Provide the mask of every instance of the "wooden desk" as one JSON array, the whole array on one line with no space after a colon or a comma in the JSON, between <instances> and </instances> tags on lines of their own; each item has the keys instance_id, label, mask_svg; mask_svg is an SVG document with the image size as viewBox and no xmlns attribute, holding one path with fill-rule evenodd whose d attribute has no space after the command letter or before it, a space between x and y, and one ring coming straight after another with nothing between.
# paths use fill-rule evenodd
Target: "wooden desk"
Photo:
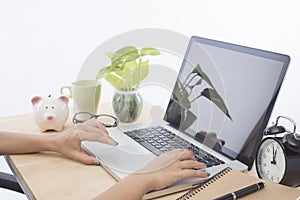
<instances>
[{"instance_id":1,"label":"wooden desk","mask_svg":"<svg viewBox=\"0 0 300 200\"><path fill-rule=\"evenodd\" d=\"M55 153L43 152L44 153L39 153L16 155L10 155L6 156L8 162L13 172L17 177L28 198L34 200L62 200L85 200L93 198L114 184L117 181L100 166L85 165L80 163L63 157ZM46 133L41 133L34 120L31 114L27 114L23 115L3 118L0 118L0 131L10 131L31 134L48 134ZM151 106L148 104L144 104L143 113L138 121L149 121ZM100 113L112 113L110 103L102 103L99 110ZM180 196L183 192L178 193L159 198L157 199L168 200L173 200ZM71 113L63 131L73 126L71 121L72 115Z\"/></svg>"},{"instance_id":2,"label":"wooden desk","mask_svg":"<svg viewBox=\"0 0 300 200\"><path fill-rule=\"evenodd\" d=\"M91 199L99 194L114 184L116 180L100 166L86 165L80 163L63 157L58 154L49 152L42 152L44 153L39 153L16 155L10 155L6 156L8 162L12 170L17 177L28 198L34 200L60 200ZM46 133L41 133L34 120L31 114L27 114L23 115L3 118L0 118L0 131L10 131L31 134L48 134ZM142 114L139 119L140 122L150 120L150 114L152 107L150 104L145 103ZM112 113L111 104L109 103L102 103L99 109L99 113ZM173 200L187 191L185 191L158 198L156 199L167 200ZM70 114L63 131L67 130L73 126L71 120L74 114ZM255 170L248 172L256 177Z\"/></svg>"}]
</instances>

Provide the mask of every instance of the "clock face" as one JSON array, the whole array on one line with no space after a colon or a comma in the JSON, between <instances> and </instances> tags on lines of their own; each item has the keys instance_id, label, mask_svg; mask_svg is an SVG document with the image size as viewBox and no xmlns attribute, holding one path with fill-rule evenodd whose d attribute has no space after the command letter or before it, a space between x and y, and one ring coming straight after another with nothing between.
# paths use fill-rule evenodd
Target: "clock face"
<instances>
[{"instance_id":1,"label":"clock face","mask_svg":"<svg viewBox=\"0 0 300 200\"><path fill-rule=\"evenodd\" d=\"M285 156L284 151L280 143L275 139L271 138L268 138L264 140L263 141L259 148L256 160L256 166L258 175L263 179L278 183L283 179L285 173L286 167L286 160Z\"/></svg>"}]
</instances>

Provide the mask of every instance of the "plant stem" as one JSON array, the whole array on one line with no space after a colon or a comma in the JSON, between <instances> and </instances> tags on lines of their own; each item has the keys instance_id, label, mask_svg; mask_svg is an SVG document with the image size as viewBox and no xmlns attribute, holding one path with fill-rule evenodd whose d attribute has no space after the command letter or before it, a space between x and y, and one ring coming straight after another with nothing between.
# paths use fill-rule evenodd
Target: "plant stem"
<instances>
[{"instance_id":1,"label":"plant stem","mask_svg":"<svg viewBox=\"0 0 300 200\"><path fill-rule=\"evenodd\" d=\"M189 74L186 78L182 85L186 85L185 84L191 74L193 74L193 72L189 73Z\"/></svg>"},{"instance_id":2,"label":"plant stem","mask_svg":"<svg viewBox=\"0 0 300 200\"><path fill-rule=\"evenodd\" d=\"M185 84L184 89L186 89L194 78L198 76L196 73L188 82L187 84L186 82L186 86ZM190 93L192 92L191 90Z\"/></svg>"}]
</instances>

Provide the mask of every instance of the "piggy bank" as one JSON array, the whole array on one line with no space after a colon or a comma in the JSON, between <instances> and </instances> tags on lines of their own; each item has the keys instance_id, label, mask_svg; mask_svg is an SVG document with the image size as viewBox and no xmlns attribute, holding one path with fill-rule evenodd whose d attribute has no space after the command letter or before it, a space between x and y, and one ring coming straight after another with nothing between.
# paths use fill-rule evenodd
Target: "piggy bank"
<instances>
[{"instance_id":1,"label":"piggy bank","mask_svg":"<svg viewBox=\"0 0 300 200\"><path fill-rule=\"evenodd\" d=\"M61 131L62 130L67 119L69 114L69 110L68 105L69 100L68 97L64 96L57 97L55 98L50 95L46 96L48 97L44 97L36 96L31 99L31 102L33 106L33 116L38 126L43 132L49 130Z\"/></svg>"}]
</instances>

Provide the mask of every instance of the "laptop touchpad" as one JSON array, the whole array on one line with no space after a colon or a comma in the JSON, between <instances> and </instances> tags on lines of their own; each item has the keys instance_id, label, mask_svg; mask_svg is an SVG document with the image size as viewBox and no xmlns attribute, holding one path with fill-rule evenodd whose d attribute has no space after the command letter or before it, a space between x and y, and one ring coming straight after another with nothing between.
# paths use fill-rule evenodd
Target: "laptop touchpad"
<instances>
[{"instance_id":1,"label":"laptop touchpad","mask_svg":"<svg viewBox=\"0 0 300 200\"><path fill-rule=\"evenodd\" d=\"M134 148L133 146L127 145L123 145L121 146L104 149L96 153L98 159L102 161L105 166L111 169L119 171L125 173L131 173L140 169L144 167L148 162L154 158L156 156L150 153L141 153Z\"/></svg>"}]
</instances>

